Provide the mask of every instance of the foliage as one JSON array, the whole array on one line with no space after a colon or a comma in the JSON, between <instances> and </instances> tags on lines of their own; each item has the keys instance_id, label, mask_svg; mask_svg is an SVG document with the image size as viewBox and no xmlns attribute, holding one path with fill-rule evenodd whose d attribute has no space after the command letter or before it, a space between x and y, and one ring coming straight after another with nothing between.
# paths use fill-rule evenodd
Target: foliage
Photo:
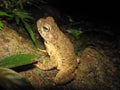
<instances>
[{"instance_id":1,"label":"foliage","mask_svg":"<svg viewBox=\"0 0 120 90\"><path fill-rule=\"evenodd\" d=\"M36 40L32 29L29 23L32 19L33 21L33 18L30 13L29 14L26 10L25 12L24 5L24 4L28 2L27 0L2 0L0 6L1 10L0 11L0 17L3 19L7 19L5 20L16 22L17 26L18 25L22 24L25 28L29 34L34 44L36 45Z\"/></svg>"},{"instance_id":2,"label":"foliage","mask_svg":"<svg viewBox=\"0 0 120 90\"><path fill-rule=\"evenodd\" d=\"M34 60L32 60L38 56L31 54L15 54L4 58L0 60L0 67L12 68L15 67L26 65L34 63L36 62Z\"/></svg>"},{"instance_id":3,"label":"foliage","mask_svg":"<svg viewBox=\"0 0 120 90\"><path fill-rule=\"evenodd\" d=\"M83 38L81 38L83 33L84 34L84 32L83 31L85 30L82 27L80 27L80 22L77 22L73 20L71 17L69 17L69 25L68 26L69 28L67 30L68 33L71 34L77 40L77 42L79 42L79 44L77 45L77 47L75 48L75 52L77 55L80 50L84 50L91 42L89 38L86 37L86 38L83 39ZM80 42L79 41L80 41Z\"/></svg>"},{"instance_id":4,"label":"foliage","mask_svg":"<svg viewBox=\"0 0 120 90\"><path fill-rule=\"evenodd\" d=\"M76 29L76 28L70 28L66 31L69 33L77 40L77 42L79 42L79 43L75 49L76 56L80 50L84 50L91 42L90 41L89 38L85 38L83 39L83 38L81 38L82 35L81 34L83 34L83 32L82 32L82 28ZM80 42L79 41L80 41Z\"/></svg>"},{"instance_id":5,"label":"foliage","mask_svg":"<svg viewBox=\"0 0 120 90\"><path fill-rule=\"evenodd\" d=\"M0 29L1 31L4 27L3 23L0 21Z\"/></svg>"},{"instance_id":6,"label":"foliage","mask_svg":"<svg viewBox=\"0 0 120 90\"><path fill-rule=\"evenodd\" d=\"M68 16L69 20L69 22L67 32L71 34L75 39L79 39L81 34L83 33L82 30L82 28L81 27L77 27L79 26L79 22L74 21L70 16Z\"/></svg>"},{"instance_id":7,"label":"foliage","mask_svg":"<svg viewBox=\"0 0 120 90\"><path fill-rule=\"evenodd\" d=\"M23 90L21 89L26 90L34 90L32 86L29 81L22 76L18 73L10 69L7 68L14 68L20 66L31 64L36 62L37 61L32 60L38 56L31 54L15 54L10 56L4 58L0 60L0 89L9 90Z\"/></svg>"},{"instance_id":8,"label":"foliage","mask_svg":"<svg viewBox=\"0 0 120 90\"><path fill-rule=\"evenodd\" d=\"M89 38L83 38L85 39L81 38L79 43L75 49L75 52L77 56L79 51L83 51L85 48L91 44L91 42Z\"/></svg>"},{"instance_id":9,"label":"foliage","mask_svg":"<svg viewBox=\"0 0 120 90\"><path fill-rule=\"evenodd\" d=\"M18 73L10 69L6 68L4 68L0 67L0 90L2 89L3 90L33 90L33 88L29 81L22 76Z\"/></svg>"},{"instance_id":10,"label":"foliage","mask_svg":"<svg viewBox=\"0 0 120 90\"><path fill-rule=\"evenodd\" d=\"M82 32L80 27L80 29L70 28L66 31L69 33L73 36L76 38L74 39L79 39L79 38Z\"/></svg>"},{"instance_id":11,"label":"foliage","mask_svg":"<svg viewBox=\"0 0 120 90\"><path fill-rule=\"evenodd\" d=\"M20 66L31 64L36 62L37 61L32 60L38 56L31 54L15 54L4 58L0 60L0 90L2 87L2 90L4 89L7 90L23 90L21 89L26 90L34 90L32 86L29 81L22 76L18 73L10 69L7 68L14 68Z\"/></svg>"}]
</instances>

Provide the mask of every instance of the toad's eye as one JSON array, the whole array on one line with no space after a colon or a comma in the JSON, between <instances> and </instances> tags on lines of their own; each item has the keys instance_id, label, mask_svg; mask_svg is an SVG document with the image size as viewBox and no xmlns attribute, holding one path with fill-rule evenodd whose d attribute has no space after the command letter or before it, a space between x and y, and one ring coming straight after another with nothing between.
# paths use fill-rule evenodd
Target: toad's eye
<instances>
[{"instance_id":1,"label":"toad's eye","mask_svg":"<svg viewBox=\"0 0 120 90\"><path fill-rule=\"evenodd\" d=\"M49 26L44 26L42 27L43 31L49 31L50 30Z\"/></svg>"}]
</instances>

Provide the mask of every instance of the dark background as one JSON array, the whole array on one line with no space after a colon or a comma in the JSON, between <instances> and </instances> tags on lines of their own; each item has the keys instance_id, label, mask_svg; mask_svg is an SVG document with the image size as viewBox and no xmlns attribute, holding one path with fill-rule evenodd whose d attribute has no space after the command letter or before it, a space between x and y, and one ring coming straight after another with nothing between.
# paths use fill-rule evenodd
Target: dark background
<instances>
[{"instance_id":1,"label":"dark background","mask_svg":"<svg viewBox=\"0 0 120 90\"><path fill-rule=\"evenodd\" d=\"M99 0L92 2L93 1L88 1L82 0L84 1L78 0L46 0L48 3L49 4L56 8L60 10L61 12L66 13L74 18L74 20L79 21L82 19L86 20L87 21L103 25L110 26L113 32L118 35L120 34L119 27L120 29L119 21L120 23L119 19L120 15L119 12L120 12L119 8L120 6L118 2L108 1L97 1Z\"/></svg>"}]
</instances>

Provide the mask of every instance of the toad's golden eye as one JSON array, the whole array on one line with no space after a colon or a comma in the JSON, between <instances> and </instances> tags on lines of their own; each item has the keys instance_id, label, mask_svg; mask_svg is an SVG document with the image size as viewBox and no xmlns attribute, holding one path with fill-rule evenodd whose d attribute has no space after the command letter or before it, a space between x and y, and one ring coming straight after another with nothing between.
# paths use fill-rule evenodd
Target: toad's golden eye
<instances>
[{"instance_id":1,"label":"toad's golden eye","mask_svg":"<svg viewBox=\"0 0 120 90\"><path fill-rule=\"evenodd\" d=\"M42 27L43 31L49 31L50 29L51 28L47 25L46 25Z\"/></svg>"}]
</instances>

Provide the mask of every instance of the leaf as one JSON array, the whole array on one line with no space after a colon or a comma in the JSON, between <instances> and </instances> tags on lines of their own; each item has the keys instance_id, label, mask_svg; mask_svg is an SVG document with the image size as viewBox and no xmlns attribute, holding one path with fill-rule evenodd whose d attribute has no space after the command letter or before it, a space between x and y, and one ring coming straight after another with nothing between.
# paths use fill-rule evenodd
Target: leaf
<instances>
[{"instance_id":1,"label":"leaf","mask_svg":"<svg viewBox=\"0 0 120 90\"><path fill-rule=\"evenodd\" d=\"M33 88L29 81L22 76L18 73L10 69L6 68L4 68L0 67L0 84L1 88L0 89L1 90L2 87L2 90L4 89L5 90L33 90Z\"/></svg>"},{"instance_id":2,"label":"leaf","mask_svg":"<svg viewBox=\"0 0 120 90\"><path fill-rule=\"evenodd\" d=\"M12 15L10 15L7 13L3 11L0 11L0 16L5 16L12 17Z\"/></svg>"},{"instance_id":3,"label":"leaf","mask_svg":"<svg viewBox=\"0 0 120 90\"><path fill-rule=\"evenodd\" d=\"M31 14L24 11L20 9L15 9L12 11L14 15L17 15L15 16L25 21L29 19L29 20L33 20L33 17L29 15L31 15Z\"/></svg>"},{"instance_id":4,"label":"leaf","mask_svg":"<svg viewBox=\"0 0 120 90\"><path fill-rule=\"evenodd\" d=\"M26 29L30 36L34 44L37 45L37 43L32 29L28 23L23 20L22 20Z\"/></svg>"},{"instance_id":5,"label":"leaf","mask_svg":"<svg viewBox=\"0 0 120 90\"><path fill-rule=\"evenodd\" d=\"M2 22L0 20L0 30L4 28L4 26Z\"/></svg>"},{"instance_id":6,"label":"leaf","mask_svg":"<svg viewBox=\"0 0 120 90\"><path fill-rule=\"evenodd\" d=\"M89 38L86 38L82 39L81 37L80 42L76 48L75 47L75 51L76 55L77 55L79 51L83 51L87 46L91 44L91 42Z\"/></svg>"},{"instance_id":7,"label":"leaf","mask_svg":"<svg viewBox=\"0 0 120 90\"><path fill-rule=\"evenodd\" d=\"M17 17L15 17L16 24L19 24L20 23L20 19Z\"/></svg>"},{"instance_id":8,"label":"leaf","mask_svg":"<svg viewBox=\"0 0 120 90\"><path fill-rule=\"evenodd\" d=\"M81 28L80 30L78 29L73 29L71 28L67 30L67 32L74 36L76 39L79 39L80 34L82 33Z\"/></svg>"},{"instance_id":9,"label":"leaf","mask_svg":"<svg viewBox=\"0 0 120 90\"><path fill-rule=\"evenodd\" d=\"M0 60L0 67L2 67L11 68L20 66L25 65L31 64L35 62L35 61L32 60L38 56L31 54L15 54L4 58Z\"/></svg>"}]
</instances>

